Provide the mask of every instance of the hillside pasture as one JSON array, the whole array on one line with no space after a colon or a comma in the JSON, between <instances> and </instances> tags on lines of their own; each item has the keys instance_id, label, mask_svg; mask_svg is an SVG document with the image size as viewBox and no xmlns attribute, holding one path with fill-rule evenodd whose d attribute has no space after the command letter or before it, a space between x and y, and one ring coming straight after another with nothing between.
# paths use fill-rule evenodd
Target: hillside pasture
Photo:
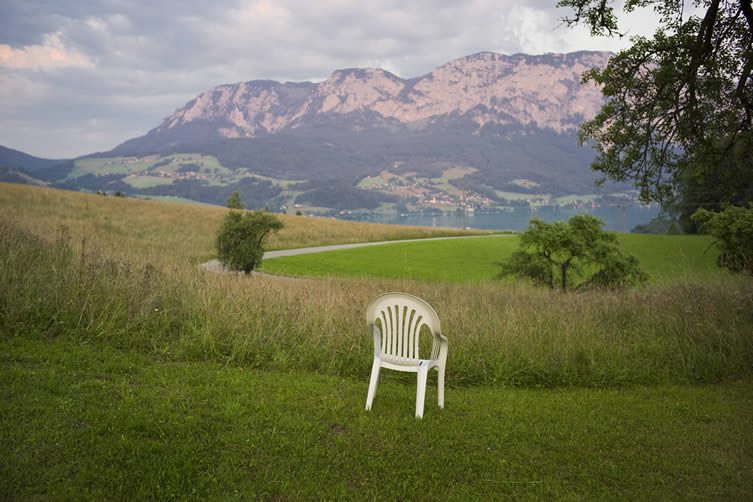
<instances>
[{"instance_id":1,"label":"hillside pasture","mask_svg":"<svg viewBox=\"0 0 753 502\"><path fill-rule=\"evenodd\" d=\"M218 206L116 197L0 183L0 209L5 217L36 234L52 241L63 227L71 236L74 246L83 245L125 259L131 259L135 256L142 260L153 263L164 263L179 267L192 267L214 256L216 232L228 210ZM279 215L286 227L268 241L268 249L282 249L333 244L461 235L489 234L489 231L471 231L447 228L434 228L351 222L315 217Z\"/></svg>"},{"instance_id":2,"label":"hillside pasture","mask_svg":"<svg viewBox=\"0 0 753 502\"><path fill-rule=\"evenodd\" d=\"M134 188L149 188L157 186L171 185L175 179L165 177L146 175L130 175L123 178L123 181Z\"/></svg>"},{"instance_id":3,"label":"hillside pasture","mask_svg":"<svg viewBox=\"0 0 753 502\"><path fill-rule=\"evenodd\" d=\"M143 157L124 157L102 158L91 158L77 159L74 163L74 169L68 174L67 179L71 180L88 174L99 176L118 174L128 175L140 173L147 169L160 158L157 154Z\"/></svg>"}]
</instances>

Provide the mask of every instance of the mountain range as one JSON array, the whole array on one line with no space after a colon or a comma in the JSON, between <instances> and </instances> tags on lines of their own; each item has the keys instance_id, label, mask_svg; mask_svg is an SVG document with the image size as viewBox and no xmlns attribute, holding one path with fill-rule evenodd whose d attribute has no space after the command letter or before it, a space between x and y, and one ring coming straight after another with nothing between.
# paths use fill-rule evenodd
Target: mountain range
<instances>
[{"instance_id":1,"label":"mountain range","mask_svg":"<svg viewBox=\"0 0 753 502\"><path fill-rule=\"evenodd\" d=\"M198 95L145 135L125 142L108 151L66 161L19 162L18 153L12 163L6 150L0 151L0 167L6 167L6 176L30 176L56 186L149 195L170 195L217 203L237 189L250 207L301 206L336 209L373 209L384 204L420 205L470 193L489 204L504 203L512 194L551 195L594 193L594 176L589 167L594 153L577 145L577 125L595 115L603 102L597 86L580 82L583 71L605 65L611 53L582 51L568 54L508 55L484 52L453 60L420 77L405 79L379 68L356 68L336 70L322 83L258 80L218 86Z\"/></svg>"}]
</instances>

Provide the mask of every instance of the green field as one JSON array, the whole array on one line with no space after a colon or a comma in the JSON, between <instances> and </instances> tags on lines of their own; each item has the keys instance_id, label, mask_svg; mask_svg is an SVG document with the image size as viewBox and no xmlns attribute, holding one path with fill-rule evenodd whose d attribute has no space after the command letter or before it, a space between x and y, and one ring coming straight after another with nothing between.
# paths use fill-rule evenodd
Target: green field
<instances>
[{"instance_id":1,"label":"green field","mask_svg":"<svg viewBox=\"0 0 753 502\"><path fill-rule=\"evenodd\" d=\"M570 389L553 390L478 388L447 391L445 411L436 410L434 388L428 389L426 418L418 422L413 416L414 387L387 380L381 384L372 412L363 412L367 379L348 379L299 373L291 374L196 362L165 362L107 345L55 340L2 337L0 341L0 440L0 494L11 499L268 499L273 500L368 499L393 500L562 499L638 500L677 499L743 500L751 495L753 442L750 419L753 414L753 383L733 382L712 386L661 385L620 390Z\"/></svg>"},{"instance_id":2,"label":"green field","mask_svg":"<svg viewBox=\"0 0 753 502\"><path fill-rule=\"evenodd\" d=\"M139 157L88 158L76 160L72 171L68 174L67 179L71 180L86 175L103 176L116 174L125 175L122 181L137 189L141 189L170 184L187 174L180 169L190 165L193 169L192 179L199 179L211 186L225 186L250 176L269 181L283 189L283 195L289 198L295 194L287 190L289 186L300 182L299 180L279 179L258 175L244 168L231 169L222 165L215 156L187 153L167 155L150 155Z\"/></svg>"},{"instance_id":3,"label":"green field","mask_svg":"<svg viewBox=\"0 0 753 502\"><path fill-rule=\"evenodd\" d=\"M212 255L213 240L227 210L216 207L131 199L0 184L0 498L11 500L60 499L268 499L275 500L384 499L749 500L753 491L753 280L716 272L704 238L628 236L624 246L637 253L657 278L641 288L563 294L521 283L485 280L483 260L514 246L515 238L499 237L363 248L378 253L359 268L387 269L386 253L393 253L395 278L336 277L292 280L275 277L204 273L197 265ZM436 408L436 374L430 374L424 420L414 419L415 375L383 372L372 411L363 411L373 355L372 339L364 320L364 308L376 295L397 289L425 298L437 311L450 344L445 410ZM344 222L282 215L286 226L270 245L278 248L452 234L456 231ZM429 277L414 281L401 265L428 261L427 271L477 266L477 280ZM430 261L443 254L456 262Z\"/></svg>"},{"instance_id":4,"label":"green field","mask_svg":"<svg viewBox=\"0 0 753 502\"><path fill-rule=\"evenodd\" d=\"M556 204L565 205L574 203L579 202L590 202L598 199L600 196L595 194L585 195L569 195L557 197L553 200Z\"/></svg>"},{"instance_id":5,"label":"green field","mask_svg":"<svg viewBox=\"0 0 753 502\"><path fill-rule=\"evenodd\" d=\"M407 278L418 280L462 282L482 281L494 279L500 269L496 263L509 257L518 245L518 236L502 235L497 236L395 244L271 259L264 260L263 267L265 272L283 275L302 276L348 276L386 278ZM724 277L728 275L716 266L716 253L708 236L663 236L639 234L625 234L624 239L625 251L638 257L643 267L654 281L668 281Z\"/></svg>"},{"instance_id":6,"label":"green field","mask_svg":"<svg viewBox=\"0 0 753 502\"><path fill-rule=\"evenodd\" d=\"M528 200L533 198L540 199L545 199L547 200L551 198L551 194L528 193L524 192L513 192L507 191L495 190L496 195L501 198L512 201L521 201Z\"/></svg>"},{"instance_id":7,"label":"green field","mask_svg":"<svg viewBox=\"0 0 753 502\"><path fill-rule=\"evenodd\" d=\"M135 188L149 188L159 186L169 185L173 183L174 179L165 177L145 175L130 175L123 179L124 182Z\"/></svg>"}]
</instances>

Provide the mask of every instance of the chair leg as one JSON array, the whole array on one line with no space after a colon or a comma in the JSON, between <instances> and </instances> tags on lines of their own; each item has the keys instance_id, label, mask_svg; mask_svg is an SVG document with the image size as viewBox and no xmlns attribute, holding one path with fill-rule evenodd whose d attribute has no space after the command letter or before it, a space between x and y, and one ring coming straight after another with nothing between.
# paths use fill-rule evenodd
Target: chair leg
<instances>
[{"instance_id":1,"label":"chair leg","mask_svg":"<svg viewBox=\"0 0 753 502\"><path fill-rule=\"evenodd\" d=\"M438 404L439 408L444 408L444 390L445 370L444 366L438 366L438 388L437 392L438 400Z\"/></svg>"},{"instance_id":2,"label":"chair leg","mask_svg":"<svg viewBox=\"0 0 753 502\"><path fill-rule=\"evenodd\" d=\"M367 411L371 409L376 390L377 385L379 377L380 367L380 360L375 359L373 363L370 381L367 397L366 406L365 408Z\"/></svg>"},{"instance_id":3,"label":"chair leg","mask_svg":"<svg viewBox=\"0 0 753 502\"><path fill-rule=\"evenodd\" d=\"M428 366L419 366L417 374L417 386L416 409L416 418L422 418L424 410L424 405L428 370Z\"/></svg>"}]
</instances>

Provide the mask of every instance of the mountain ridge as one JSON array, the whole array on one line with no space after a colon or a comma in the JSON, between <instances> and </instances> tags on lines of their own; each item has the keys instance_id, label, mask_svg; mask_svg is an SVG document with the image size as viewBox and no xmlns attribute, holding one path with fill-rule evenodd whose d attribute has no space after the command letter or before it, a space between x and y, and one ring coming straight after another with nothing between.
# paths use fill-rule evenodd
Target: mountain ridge
<instances>
[{"instance_id":1,"label":"mountain ridge","mask_svg":"<svg viewBox=\"0 0 753 502\"><path fill-rule=\"evenodd\" d=\"M450 61L421 76L404 79L381 68L347 68L334 70L327 79L320 82L279 82L271 80L256 80L220 85L202 93L169 116L147 134L156 134L198 121L218 123L217 135L227 138L251 138L263 134L274 134L284 129L301 127L312 114L346 114L354 112L374 112L381 121L394 125L413 125L455 113L462 115L472 112L470 118L480 128L488 123L506 125L514 122L562 132L574 130L579 120L593 117L601 104L601 95L596 85L580 85L580 76L585 69L606 64L611 52L581 51L572 53L532 55L518 54L510 56L484 51ZM542 68L551 74L544 80Z\"/></svg>"},{"instance_id":2,"label":"mountain ridge","mask_svg":"<svg viewBox=\"0 0 753 502\"><path fill-rule=\"evenodd\" d=\"M404 78L381 68L338 68L321 82L256 80L218 85L199 94L142 136L125 141L109 151L84 156L75 161L76 168L59 183L66 187L151 195L172 195L218 204L230 189L248 192L251 207L290 206L300 202L338 209L374 208L386 204L428 208L428 200L461 201L465 194L476 194L487 206L505 202L511 192L527 194L592 194L596 191L590 166L594 152L577 144L577 125L594 116L604 102L598 86L580 82L584 70L605 65L612 53L597 51L506 55L484 51L447 62L420 76Z\"/></svg>"}]
</instances>

